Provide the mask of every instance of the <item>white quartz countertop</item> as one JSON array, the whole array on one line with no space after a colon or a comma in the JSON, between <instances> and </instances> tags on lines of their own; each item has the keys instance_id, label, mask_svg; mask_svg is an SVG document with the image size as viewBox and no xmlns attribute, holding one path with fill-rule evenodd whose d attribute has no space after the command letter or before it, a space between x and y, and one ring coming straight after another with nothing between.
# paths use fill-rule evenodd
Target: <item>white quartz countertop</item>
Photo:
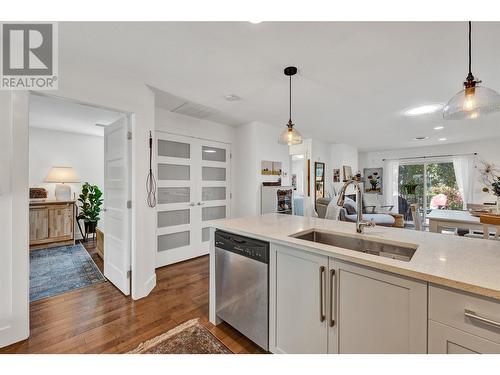
<instances>
[{"instance_id":1,"label":"white quartz countertop","mask_svg":"<svg viewBox=\"0 0 500 375\"><path fill-rule=\"evenodd\" d=\"M421 232L413 230L383 227L367 228L364 234L355 234L355 224L322 219L280 214L267 214L265 215L214 221L210 226L226 231L293 247L321 254L437 284L466 291L500 300L500 241L487 240L461 237L437 233ZM418 247L410 262L392 259L290 237L293 234L312 229L341 233L394 244L416 244Z\"/></svg>"}]
</instances>

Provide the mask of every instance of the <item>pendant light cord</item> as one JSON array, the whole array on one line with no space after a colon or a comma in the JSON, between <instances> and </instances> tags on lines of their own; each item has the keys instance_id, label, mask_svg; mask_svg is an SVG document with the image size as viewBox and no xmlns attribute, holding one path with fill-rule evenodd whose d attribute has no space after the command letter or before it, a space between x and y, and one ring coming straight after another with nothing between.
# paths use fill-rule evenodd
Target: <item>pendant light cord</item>
<instances>
[{"instance_id":1,"label":"pendant light cord","mask_svg":"<svg viewBox=\"0 0 500 375\"><path fill-rule=\"evenodd\" d=\"M469 76L472 76L471 65L471 21L468 22L469 30L468 40L469 46Z\"/></svg>"},{"instance_id":2,"label":"pendant light cord","mask_svg":"<svg viewBox=\"0 0 500 375\"><path fill-rule=\"evenodd\" d=\"M291 80L292 82L292 77L290 74L289 79L289 123L291 123L291 107L292 89Z\"/></svg>"}]
</instances>

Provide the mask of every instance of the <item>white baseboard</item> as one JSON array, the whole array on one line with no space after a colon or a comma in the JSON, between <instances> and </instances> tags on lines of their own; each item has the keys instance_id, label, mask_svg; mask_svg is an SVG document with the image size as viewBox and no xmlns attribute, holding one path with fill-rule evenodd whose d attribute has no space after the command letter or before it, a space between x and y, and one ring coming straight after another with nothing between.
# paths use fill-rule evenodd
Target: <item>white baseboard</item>
<instances>
[{"instance_id":1,"label":"white baseboard","mask_svg":"<svg viewBox=\"0 0 500 375\"><path fill-rule=\"evenodd\" d=\"M140 291L138 295L134 295L134 290L132 290L132 297L135 301L136 300L143 298L149 295L151 291L155 288L156 284L156 273L153 273L153 274L147 281L144 285L144 287L142 293Z\"/></svg>"}]
</instances>

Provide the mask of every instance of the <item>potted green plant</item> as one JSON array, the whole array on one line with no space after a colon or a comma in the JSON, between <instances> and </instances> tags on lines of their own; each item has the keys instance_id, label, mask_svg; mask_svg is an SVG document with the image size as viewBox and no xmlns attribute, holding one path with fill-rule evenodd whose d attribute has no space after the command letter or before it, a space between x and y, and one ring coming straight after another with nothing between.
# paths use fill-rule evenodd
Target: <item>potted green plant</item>
<instances>
[{"instance_id":1,"label":"potted green plant","mask_svg":"<svg viewBox=\"0 0 500 375\"><path fill-rule=\"evenodd\" d=\"M102 193L97 185L92 185L87 182L85 182L82 187L82 191L79 197L78 201L81 203L80 208L81 211L77 218L79 220L83 220L85 225L85 229L86 233L95 233L98 222L100 219L99 215L101 211L101 206L103 201L102 197Z\"/></svg>"},{"instance_id":2,"label":"potted green plant","mask_svg":"<svg viewBox=\"0 0 500 375\"><path fill-rule=\"evenodd\" d=\"M403 184L402 187L406 195L414 195L416 191L416 189L418 185L416 181L412 179Z\"/></svg>"}]
</instances>

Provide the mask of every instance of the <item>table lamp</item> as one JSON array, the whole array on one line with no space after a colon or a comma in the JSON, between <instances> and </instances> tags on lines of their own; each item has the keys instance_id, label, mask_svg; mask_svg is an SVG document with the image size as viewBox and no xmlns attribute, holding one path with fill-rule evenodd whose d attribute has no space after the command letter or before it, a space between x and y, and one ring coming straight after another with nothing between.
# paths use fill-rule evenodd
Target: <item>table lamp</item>
<instances>
[{"instance_id":1,"label":"table lamp","mask_svg":"<svg viewBox=\"0 0 500 375\"><path fill-rule=\"evenodd\" d=\"M78 183L80 182L75 172L72 167L58 167L56 166L51 168L49 172L44 181L44 182L49 183L57 183L55 190L55 196L56 200L71 200L71 188L69 185L65 185L65 183Z\"/></svg>"}]
</instances>

